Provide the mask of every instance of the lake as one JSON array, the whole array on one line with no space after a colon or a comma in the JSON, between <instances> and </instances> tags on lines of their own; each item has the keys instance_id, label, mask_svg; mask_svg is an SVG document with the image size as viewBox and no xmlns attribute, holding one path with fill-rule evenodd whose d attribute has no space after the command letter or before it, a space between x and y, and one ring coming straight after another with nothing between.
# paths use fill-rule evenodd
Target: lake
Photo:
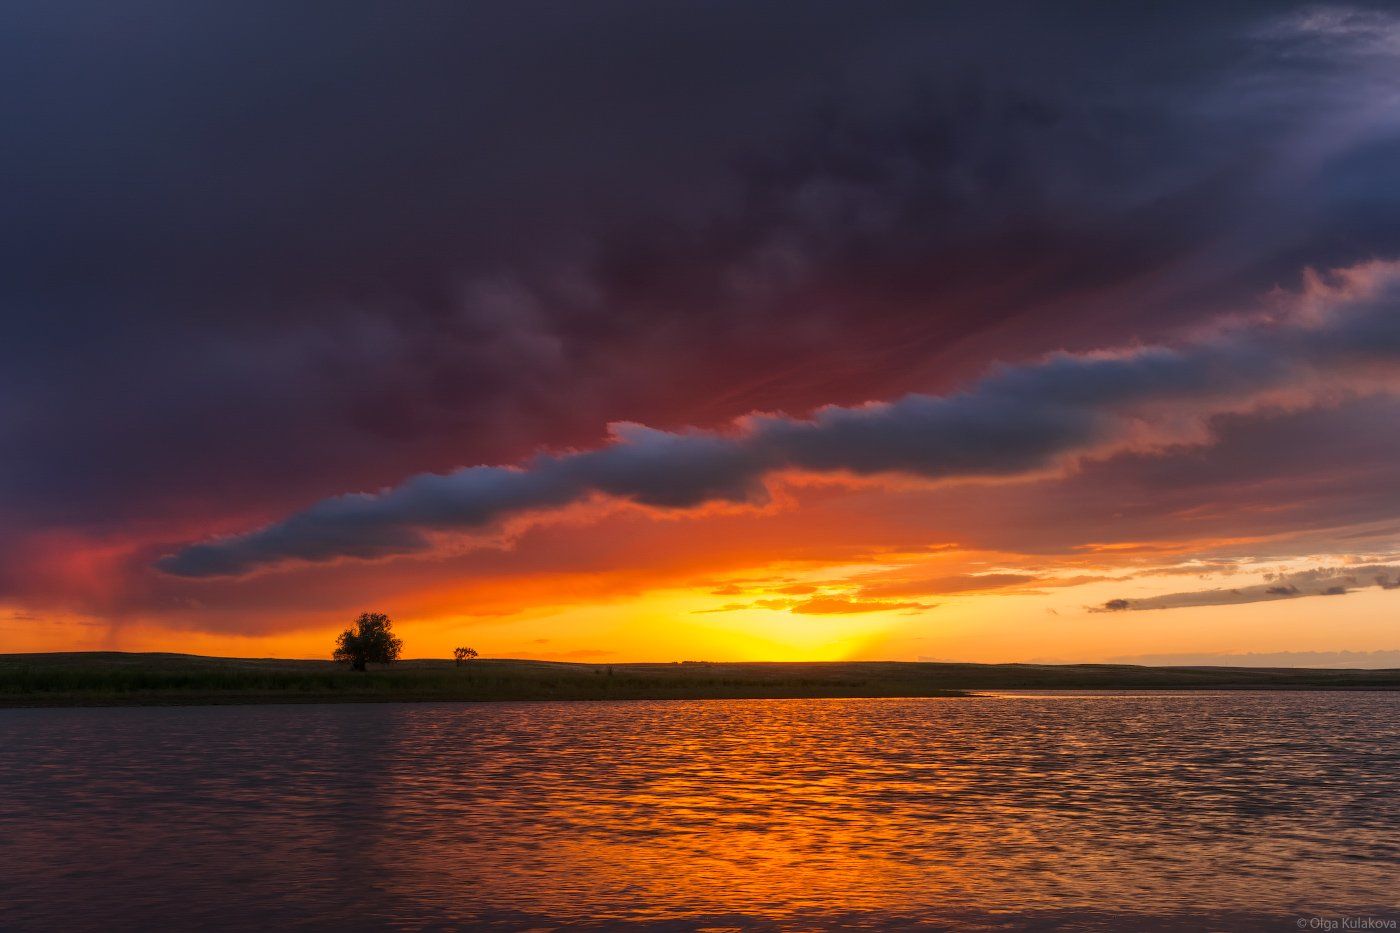
<instances>
[{"instance_id":1,"label":"lake","mask_svg":"<svg viewBox=\"0 0 1400 933\"><path fill-rule=\"evenodd\" d=\"M962 699L344 705L0 710L0 929L447 928L870 929L1323 929L1342 918L1400 916L1400 693L1226 692L1001 694Z\"/></svg>"}]
</instances>

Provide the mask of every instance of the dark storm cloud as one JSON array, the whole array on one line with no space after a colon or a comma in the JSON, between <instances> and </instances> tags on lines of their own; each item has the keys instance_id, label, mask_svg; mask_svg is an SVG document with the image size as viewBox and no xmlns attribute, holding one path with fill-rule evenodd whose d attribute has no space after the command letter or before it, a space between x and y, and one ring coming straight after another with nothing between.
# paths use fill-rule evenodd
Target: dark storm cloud
<instances>
[{"instance_id":1,"label":"dark storm cloud","mask_svg":"<svg viewBox=\"0 0 1400 933\"><path fill-rule=\"evenodd\" d=\"M525 4L338 4L335 15L276 4L62 3L6 10L0 37L0 174L7 219L0 231L0 441L11 454L0 460L0 552L23 553L32 534L185 536L267 520L340 489L373 489L415 472L518 460L539 447L596 447L607 422L717 425L753 409L799 411L945 388L993 359L1154 333L1320 266L1400 252L1394 172L1400 137L1379 104L1394 83L1384 14L1275 5L1187 5L1155 13L1113 3L1056 9L1037 4L815 4ZM621 454L587 461L589 476L555 466L556 490L494 473L475 482L541 504L585 489L665 506L762 495L745 460L712 490L703 476L662 482ZM1001 438L968 436L941 469L1024 470L1055 444L1096 429L1044 409ZM355 534L345 552L368 556L420 547L421 528L374 529L353 501L286 535L285 548L315 558L337 551L329 528ZM859 472L927 459L906 436L839 467ZM822 470L832 455L804 429L774 427L783 454ZM877 429L833 415L830 437L861 438ZM951 418L909 402L899 417Z\"/></svg>"},{"instance_id":2,"label":"dark storm cloud","mask_svg":"<svg viewBox=\"0 0 1400 933\"><path fill-rule=\"evenodd\" d=\"M430 547L423 530L480 529L515 514L555 508L602 495L660 508L681 509L712 502L753 503L766 501L765 476L783 470L864 476L896 474L931 480L1015 477L1053 468L1067 457L1201 440L1206 418L1222 411L1249 410L1272 393L1287 391L1297 406L1352 384L1369 389L1378 378L1393 380L1400 365L1400 267L1374 266L1338 275L1332 284L1316 283L1289 315L1240 325L1178 347L1144 347L1116 353L1055 354L1038 363L999 368L964 392L943 396L911 395L890 403L822 408L807 418L755 414L726 432L666 432L635 425L617 425L614 443L592 451L541 455L519 468L477 466L446 475L424 474L385 492L336 497L253 533L191 546L161 561L162 569L183 576L238 574L286 560L312 561L421 551Z\"/></svg>"}]
</instances>

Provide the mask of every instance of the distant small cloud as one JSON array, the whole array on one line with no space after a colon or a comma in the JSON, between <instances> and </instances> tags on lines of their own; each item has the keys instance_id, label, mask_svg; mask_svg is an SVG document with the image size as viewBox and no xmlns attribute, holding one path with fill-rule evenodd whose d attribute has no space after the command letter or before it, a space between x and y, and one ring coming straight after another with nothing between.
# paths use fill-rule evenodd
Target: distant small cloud
<instances>
[{"instance_id":1,"label":"distant small cloud","mask_svg":"<svg viewBox=\"0 0 1400 933\"><path fill-rule=\"evenodd\" d=\"M791 605L790 612L802 614L848 614L900 610L920 610L934 607L916 602L900 602L826 596L828 597L816 597Z\"/></svg>"},{"instance_id":2,"label":"distant small cloud","mask_svg":"<svg viewBox=\"0 0 1400 933\"><path fill-rule=\"evenodd\" d=\"M859 590L863 597L898 597L947 594L983 591L1046 582L1033 575L1021 573L989 573L985 574L960 574L909 580L891 580L862 585Z\"/></svg>"},{"instance_id":3,"label":"distant small cloud","mask_svg":"<svg viewBox=\"0 0 1400 933\"><path fill-rule=\"evenodd\" d=\"M1269 583L1254 586L1181 592L1134 599L1113 599L1089 610L1093 612L1110 612L1242 604L1310 596L1343 596L1352 591L1348 588L1359 586L1362 579L1370 578L1382 589L1400 589L1400 582L1390 584L1397 575L1397 568L1387 565L1363 565L1350 567L1321 567L1289 574L1269 573L1263 576Z\"/></svg>"},{"instance_id":4,"label":"distant small cloud","mask_svg":"<svg viewBox=\"0 0 1400 933\"><path fill-rule=\"evenodd\" d=\"M1198 560L1189 561L1175 566L1156 568L1151 571L1152 575L1192 575L1204 577L1212 575L1227 575L1239 572L1240 568L1240 561L1224 559ZM1270 575L1265 575L1265 579L1270 579Z\"/></svg>"}]
</instances>

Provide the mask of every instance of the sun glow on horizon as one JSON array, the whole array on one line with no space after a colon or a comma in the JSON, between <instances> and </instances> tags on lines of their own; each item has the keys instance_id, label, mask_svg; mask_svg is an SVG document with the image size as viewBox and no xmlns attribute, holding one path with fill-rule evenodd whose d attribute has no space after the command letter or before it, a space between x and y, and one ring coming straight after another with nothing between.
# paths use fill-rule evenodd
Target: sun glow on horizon
<instances>
[{"instance_id":1,"label":"sun glow on horizon","mask_svg":"<svg viewBox=\"0 0 1400 933\"><path fill-rule=\"evenodd\" d=\"M340 608L312 607L296 618L251 610L207 623L207 617L108 620L71 614L37 617L16 607L0 608L0 627L9 651L94 650L160 651L244 657L328 658L333 637L361 609L384 610L393 617L409 658L450 658L453 647L468 645L486 656L581 662L932 660L976 662L1101 662L1169 654L1395 650L1392 616L1400 575L1387 553L1354 557L1232 558L1210 556L1240 546L1236 540L1194 540L1185 560L1178 542L1135 539L1130 547L1095 548L1057 557L982 551L950 544L895 547L833 561L786 560L732 565L707 575L703 560L683 560L669 572L634 566L614 573L537 575L456 581L441 589L415 575L437 570L422 562L365 563L342 568L345 574L371 576L386 597ZM778 517L733 519L744 522L800 521L804 512ZM1315 625L1320 611L1331 620L1323 632ZM667 523L664 532L686 531L680 524Z\"/></svg>"}]
</instances>

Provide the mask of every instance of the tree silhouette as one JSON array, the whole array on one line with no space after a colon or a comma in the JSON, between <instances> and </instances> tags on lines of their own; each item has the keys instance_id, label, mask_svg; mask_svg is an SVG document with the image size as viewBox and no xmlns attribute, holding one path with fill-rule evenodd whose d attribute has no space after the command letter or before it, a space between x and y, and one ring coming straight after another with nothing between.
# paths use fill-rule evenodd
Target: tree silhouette
<instances>
[{"instance_id":1,"label":"tree silhouette","mask_svg":"<svg viewBox=\"0 0 1400 933\"><path fill-rule=\"evenodd\" d=\"M359 616L354 627L346 630L339 635L333 655L334 661L349 663L354 671L366 671L366 663L389 663L398 659L403 642L392 634L392 622L386 614L365 612Z\"/></svg>"},{"instance_id":2,"label":"tree silhouette","mask_svg":"<svg viewBox=\"0 0 1400 933\"><path fill-rule=\"evenodd\" d=\"M479 653L475 649L468 647L459 647L454 649L453 653L455 662L459 666L465 662L479 657Z\"/></svg>"}]
</instances>

